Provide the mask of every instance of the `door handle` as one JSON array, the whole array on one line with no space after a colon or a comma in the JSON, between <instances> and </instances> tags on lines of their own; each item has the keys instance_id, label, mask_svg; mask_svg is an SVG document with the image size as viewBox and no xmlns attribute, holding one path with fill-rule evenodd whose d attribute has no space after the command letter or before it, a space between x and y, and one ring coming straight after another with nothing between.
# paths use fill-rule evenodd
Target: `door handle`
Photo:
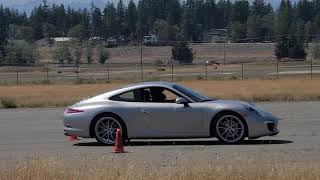
<instances>
[{"instance_id":1,"label":"door handle","mask_svg":"<svg viewBox=\"0 0 320 180\"><path fill-rule=\"evenodd\" d=\"M150 111L146 109L142 109L141 112L146 114L150 114Z\"/></svg>"}]
</instances>

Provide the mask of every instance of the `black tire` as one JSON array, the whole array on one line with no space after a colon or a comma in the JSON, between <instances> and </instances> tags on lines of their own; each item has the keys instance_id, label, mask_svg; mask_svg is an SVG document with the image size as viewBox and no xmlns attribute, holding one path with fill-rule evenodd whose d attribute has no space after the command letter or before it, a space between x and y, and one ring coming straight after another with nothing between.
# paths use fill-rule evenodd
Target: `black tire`
<instances>
[{"instance_id":1,"label":"black tire","mask_svg":"<svg viewBox=\"0 0 320 180\"><path fill-rule=\"evenodd\" d=\"M218 140L224 144L237 144L242 143L247 136L248 129L245 121L241 116L236 113L230 112L224 112L226 113L222 113L216 117L215 118L214 126L212 127L213 129L214 127L213 132L215 132L215 136ZM233 123L228 123L227 122L226 127L221 127L226 119L228 119ZM228 140L228 137L233 137L233 139ZM226 137L223 136L226 135ZM230 134L231 136L228 135Z\"/></svg>"},{"instance_id":2,"label":"black tire","mask_svg":"<svg viewBox=\"0 0 320 180\"><path fill-rule=\"evenodd\" d=\"M93 137L100 143L104 145L114 145L115 141L115 134L114 132L114 137L113 142L109 141L106 141L105 139L98 135L99 130L97 130L98 123L99 123L103 120L114 120L117 124L121 130L122 136L122 143L126 143L125 142L127 135L126 127L123 122L120 118L114 115L110 114L102 114L104 115L100 115L95 118L93 124L91 128L91 130L93 133ZM115 128L114 131L115 132L116 132Z\"/></svg>"}]
</instances>

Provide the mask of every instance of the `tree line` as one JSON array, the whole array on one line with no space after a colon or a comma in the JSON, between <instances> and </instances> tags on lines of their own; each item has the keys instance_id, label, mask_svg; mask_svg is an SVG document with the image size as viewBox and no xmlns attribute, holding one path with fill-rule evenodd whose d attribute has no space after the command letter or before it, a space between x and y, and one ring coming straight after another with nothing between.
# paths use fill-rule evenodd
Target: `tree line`
<instances>
[{"instance_id":1,"label":"tree line","mask_svg":"<svg viewBox=\"0 0 320 180\"><path fill-rule=\"evenodd\" d=\"M282 51L276 52L276 56L285 56L290 54L288 48L316 39L320 32L320 0L302 0L297 3L293 4L288 0L282 0L279 9L275 9L263 0L254 0L252 4L245 0L239 0L232 2L229 0L187 0L182 3L178 0L139 0L138 4L131 0L127 5L121 0L116 4L107 2L105 8L101 9L92 4L90 8L84 9L75 9L61 5L54 4L49 6L46 0L43 0L42 4L34 8L29 17L26 13L22 13L15 10L0 6L0 59L6 56L4 48L11 39L24 40L29 43L45 38L49 40L53 37L76 37L83 42L93 37L100 37L105 39L109 37L114 37L118 39L128 38L132 40L141 40L145 35L154 34L158 35L162 41L204 41L204 34L211 29L227 29L228 37L230 41L239 42L244 39L250 39L256 41L272 41L283 42L276 47ZM301 47L293 47L298 49Z\"/></svg>"}]
</instances>

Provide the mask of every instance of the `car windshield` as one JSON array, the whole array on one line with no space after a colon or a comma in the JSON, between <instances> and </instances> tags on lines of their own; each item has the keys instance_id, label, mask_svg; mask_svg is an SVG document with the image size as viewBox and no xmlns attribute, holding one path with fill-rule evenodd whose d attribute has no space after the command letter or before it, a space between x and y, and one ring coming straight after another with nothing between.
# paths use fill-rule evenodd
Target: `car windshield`
<instances>
[{"instance_id":1,"label":"car windshield","mask_svg":"<svg viewBox=\"0 0 320 180\"><path fill-rule=\"evenodd\" d=\"M173 88L174 88L187 96L193 100L197 102L201 102L212 101L215 100L208 97L202 95L197 92L196 92L191 89L178 85L174 85Z\"/></svg>"}]
</instances>

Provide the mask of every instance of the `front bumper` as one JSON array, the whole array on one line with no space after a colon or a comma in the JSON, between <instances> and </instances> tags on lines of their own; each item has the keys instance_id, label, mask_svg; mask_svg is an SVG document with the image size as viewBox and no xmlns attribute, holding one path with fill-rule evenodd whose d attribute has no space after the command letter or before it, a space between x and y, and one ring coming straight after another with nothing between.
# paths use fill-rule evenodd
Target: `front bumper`
<instances>
[{"instance_id":1,"label":"front bumper","mask_svg":"<svg viewBox=\"0 0 320 180\"><path fill-rule=\"evenodd\" d=\"M265 136L274 136L280 133L280 131L278 128L278 118L273 115L270 113L266 113L263 115L255 115L246 117L246 119L248 123L248 127L249 131L248 134L249 138L257 138Z\"/></svg>"},{"instance_id":2,"label":"front bumper","mask_svg":"<svg viewBox=\"0 0 320 180\"><path fill-rule=\"evenodd\" d=\"M274 121L264 121L264 124L267 128L268 133L270 133L267 135L272 136L274 136L278 134L279 134L280 130L277 129L277 125L279 124Z\"/></svg>"}]
</instances>

